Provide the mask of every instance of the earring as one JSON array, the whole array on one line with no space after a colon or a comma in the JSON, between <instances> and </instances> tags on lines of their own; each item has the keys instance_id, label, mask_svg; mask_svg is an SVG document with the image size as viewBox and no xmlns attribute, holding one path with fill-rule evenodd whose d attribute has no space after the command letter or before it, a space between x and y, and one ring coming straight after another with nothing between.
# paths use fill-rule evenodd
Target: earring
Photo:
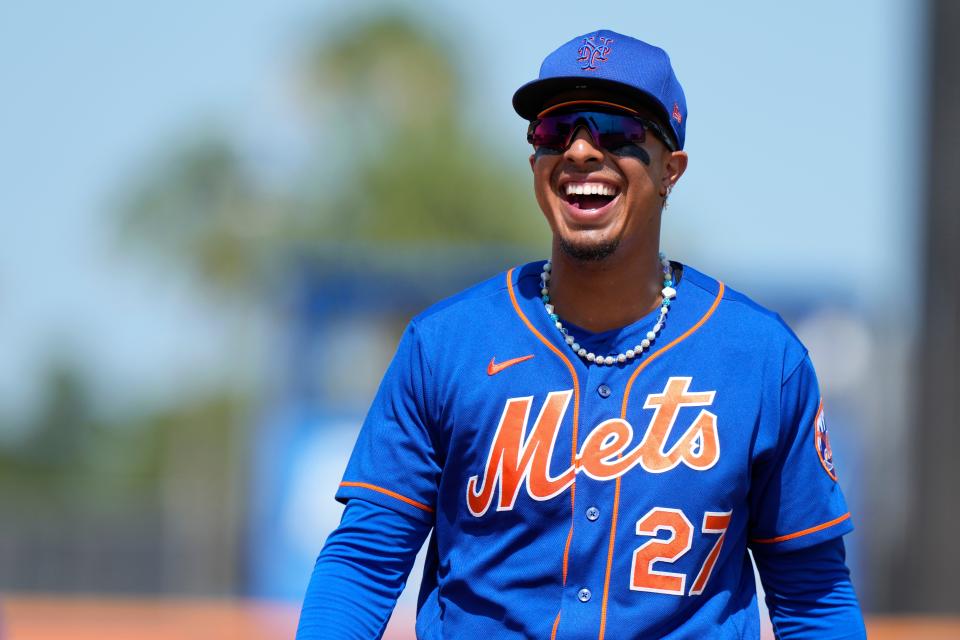
<instances>
[{"instance_id":1,"label":"earring","mask_svg":"<svg viewBox=\"0 0 960 640\"><path fill-rule=\"evenodd\" d=\"M669 205L668 199L672 190L673 186L672 184L666 188L665 193L660 194L664 199L662 207L663 210L668 209Z\"/></svg>"}]
</instances>

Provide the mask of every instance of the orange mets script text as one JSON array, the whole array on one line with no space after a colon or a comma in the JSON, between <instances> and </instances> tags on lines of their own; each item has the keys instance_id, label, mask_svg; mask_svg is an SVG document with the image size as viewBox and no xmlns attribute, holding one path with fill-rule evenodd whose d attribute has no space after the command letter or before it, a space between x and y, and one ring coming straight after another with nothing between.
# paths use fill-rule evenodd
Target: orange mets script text
<instances>
[{"instance_id":1,"label":"orange mets script text","mask_svg":"<svg viewBox=\"0 0 960 640\"><path fill-rule=\"evenodd\" d=\"M551 476L551 464L560 426L573 393L569 390L549 393L529 435L527 430L533 397L512 398L507 401L489 451L483 475L470 477L467 483L466 499L470 513L478 518L487 512L499 487L498 511L513 509L522 483L531 499L542 501L555 497L573 484L576 474L582 473L597 480L614 480L638 465L649 473L663 473L683 464L693 469L703 471L715 465L720 454L716 415L703 408L670 450L664 450L681 408L711 406L716 391L690 392L691 377L670 377L662 393L649 394L643 408L654 410L649 425L639 444L629 450L633 437L633 427L624 419L608 419L596 426L587 436L570 466L558 475Z\"/></svg>"}]
</instances>

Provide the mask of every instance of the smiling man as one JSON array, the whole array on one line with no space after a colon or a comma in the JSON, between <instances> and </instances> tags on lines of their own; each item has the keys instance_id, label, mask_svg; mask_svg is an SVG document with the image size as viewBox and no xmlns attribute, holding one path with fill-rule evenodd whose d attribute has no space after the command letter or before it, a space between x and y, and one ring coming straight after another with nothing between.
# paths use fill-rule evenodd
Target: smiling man
<instances>
[{"instance_id":1,"label":"smiling man","mask_svg":"<svg viewBox=\"0 0 960 640\"><path fill-rule=\"evenodd\" d=\"M715 279L661 254L659 224L668 196L685 171L686 101L665 51L610 30L578 36L546 57L538 77L515 93L514 108L529 123L534 191L553 236L551 259L517 267L428 309L410 322L364 424L336 498L347 504L340 527L329 538L316 564L302 612L298 638L379 638L421 544L432 530L418 608L417 638L610 638L760 638L752 549L777 634L783 638L863 638L865 631L844 559L842 536L853 529L834 468L817 381L805 348L778 317Z\"/></svg>"}]
</instances>

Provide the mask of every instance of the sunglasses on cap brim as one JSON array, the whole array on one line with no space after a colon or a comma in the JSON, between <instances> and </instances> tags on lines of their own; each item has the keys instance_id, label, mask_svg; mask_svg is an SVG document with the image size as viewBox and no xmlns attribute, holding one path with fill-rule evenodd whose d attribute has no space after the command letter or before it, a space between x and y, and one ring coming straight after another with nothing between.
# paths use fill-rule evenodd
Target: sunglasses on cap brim
<instances>
[{"instance_id":1,"label":"sunglasses on cap brim","mask_svg":"<svg viewBox=\"0 0 960 640\"><path fill-rule=\"evenodd\" d=\"M676 146L657 123L621 109L615 110L610 109L604 110L598 104L588 110L557 110L553 108L540 114L528 127L527 141L536 148L544 147L561 151L568 147L577 129L582 126L587 129L596 144L610 152L630 144L644 143L648 131L658 138L671 151L676 151ZM588 105L582 104L581 109Z\"/></svg>"}]
</instances>

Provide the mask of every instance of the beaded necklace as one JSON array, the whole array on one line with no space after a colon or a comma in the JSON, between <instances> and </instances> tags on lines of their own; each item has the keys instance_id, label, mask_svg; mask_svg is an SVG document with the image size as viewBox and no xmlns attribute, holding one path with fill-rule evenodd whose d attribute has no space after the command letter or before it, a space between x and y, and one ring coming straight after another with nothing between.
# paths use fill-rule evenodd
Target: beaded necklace
<instances>
[{"instance_id":1,"label":"beaded necklace","mask_svg":"<svg viewBox=\"0 0 960 640\"><path fill-rule=\"evenodd\" d=\"M551 276L552 265L549 260L544 264L541 276L541 298L547 313L563 336L566 344L581 358L590 363L601 365L611 366L616 363L621 364L638 357L649 348L663 327L667 316L672 299L676 296L670 263L664 254L660 252L659 257L664 278L661 293L663 299L658 319L652 328L640 342L631 349L614 355L601 356L590 352L579 344L563 325L559 317L554 311L554 305L550 304L549 283Z\"/></svg>"}]
</instances>

